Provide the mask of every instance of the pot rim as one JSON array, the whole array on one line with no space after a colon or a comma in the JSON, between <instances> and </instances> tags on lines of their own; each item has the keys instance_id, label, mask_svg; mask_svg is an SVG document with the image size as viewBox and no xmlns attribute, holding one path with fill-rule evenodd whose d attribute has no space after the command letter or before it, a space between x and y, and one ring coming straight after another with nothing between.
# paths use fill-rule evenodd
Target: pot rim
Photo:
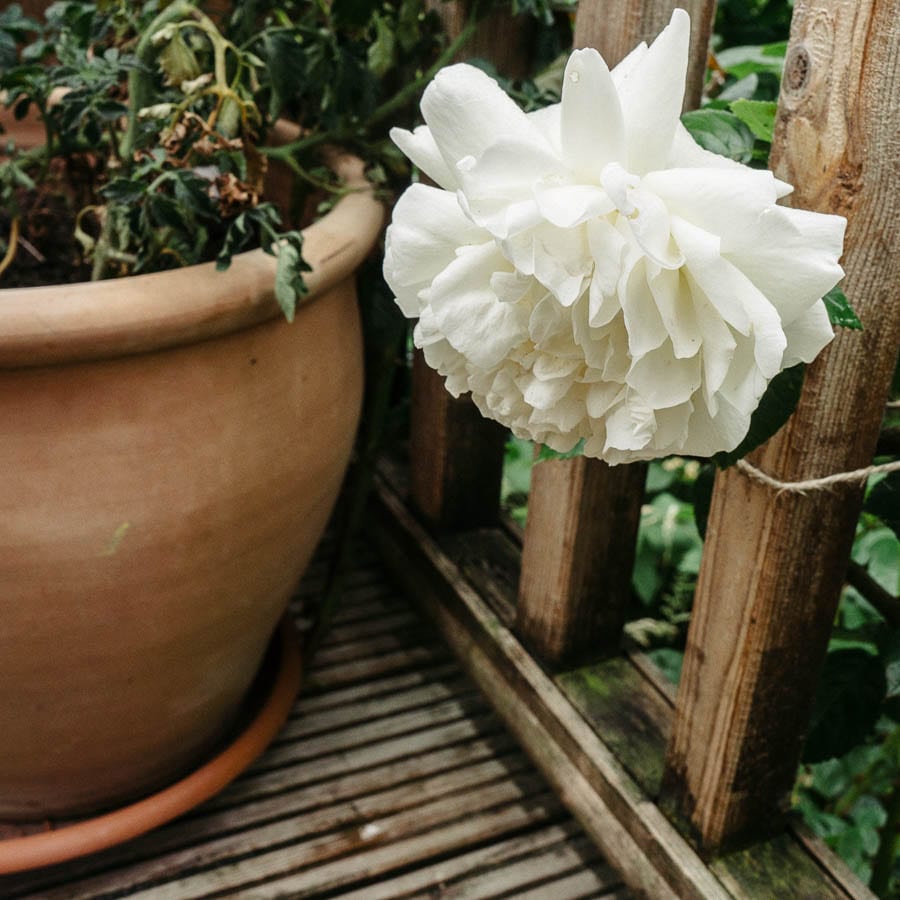
<instances>
[{"instance_id":1,"label":"pot rim","mask_svg":"<svg viewBox=\"0 0 900 900\"><path fill-rule=\"evenodd\" d=\"M217 272L214 261L166 271L92 282L22 288L0 289L0 367L17 368L105 359L171 348L244 329L282 315L274 295L275 258L259 249L235 255L227 271ZM351 276L373 247L385 219L384 205L375 198L373 185L365 178L365 164L358 157L334 147L325 151L326 162L350 190L325 216L303 230L303 256L312 269L303 275L308 291L297 307L298 320L305 306ZM279 122L280 139L285 142L301 132L297 126Z\"/></svg>"}]
</instances>

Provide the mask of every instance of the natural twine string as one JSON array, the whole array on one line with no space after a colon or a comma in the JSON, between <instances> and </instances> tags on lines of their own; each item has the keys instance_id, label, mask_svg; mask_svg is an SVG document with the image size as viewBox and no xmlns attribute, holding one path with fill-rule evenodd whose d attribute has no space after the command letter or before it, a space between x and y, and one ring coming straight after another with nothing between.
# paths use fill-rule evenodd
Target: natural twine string
<instances>
[{"instance_id":1,"label":"natural twine string","mask_svg":"<svg viewBox=\"0 0 900 900\"><path fill-rule=\"evenodd\" d=\"M777 494L790 493L805 495L810 492L827 491L840 484L863 484L871 475L896 471L900 471L900 460L880 465L874 465L856 470L808 480L786 482L776 479L757 468L742 458L736 462L737 468L748 477L777 491Z\"/></svg>"}]
</instances>

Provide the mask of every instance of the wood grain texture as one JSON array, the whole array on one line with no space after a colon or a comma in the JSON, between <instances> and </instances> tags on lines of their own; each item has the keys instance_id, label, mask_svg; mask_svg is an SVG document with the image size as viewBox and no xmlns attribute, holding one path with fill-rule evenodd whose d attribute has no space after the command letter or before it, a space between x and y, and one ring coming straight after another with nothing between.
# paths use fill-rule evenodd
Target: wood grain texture
<instances>
[{"instance_id":1,"label":"wood grain texture","mask_svg":"<svg viewBox=\"0 0 900 900\"><path fill-rule=\"evenodd\" d=\"M481 21L476 32L459 54L459 59L481 58L489 60L501 75L512 78L520 78L528 75L536 20L529 14L512 15L508 9L492 11ZM426 8L435 11L440 18L445 32L451 40L460 34L466 24L472 4L466 0L426 0Z\"/></svg>"},{"instance_id":2,"label":"wood grain texture","mask_svg":"<svg viewBox=\"0 0 900 900\"><path fill-rule=\"evenodd\" d=\"M492 524L498 520L503 459L506 431L496 423L483 418L468 396L454 398L445 389L442 377L428 367L421 353L417 350L413 367L412 423L410 439L410 496L412 503L428 524L437 530L453 530Z\"/></svg>"},{"instance_id":3,"label":"wood grain texture","mask_svg":"<svg viewBox=\"0 0 900 900\"><path fill-rule=\"evenodd\" d=\"M435 620L448 643L554 789L603 852L633 888L655 898L674 897L714 900L731 896L618 762L607 746L470 585L438 545L410 515L390 488L381 482L377 494L377 511L371 534L396 580Z\"/></svg>"},{"instance_id":4,"label":"wood grain texture","mask_svg":"<svg viewBox=\"0 0 900 900\"><path fill-rule=\"evenodd\" d=\"M549 665L557 666L617 647L628 601L646 469L645 463L611 468L599 460L578 459L543 462L533 470L518 605L517 632L523 641ZM579 5L575 26L575 47L595 46L611 68L643 40L651 40L667 23L675 6L687 8L692 18L691 56L685 105L689 109L699 104L714 9L714 0L690 0L684 4L669 1L584 0Z\"/></svg>"},{"instance_id":5,"label":"wood grain texture","mask_svg":"<svg viewBox=\"0 0 900 900\"><path fill-rule=\"evenodd\" d=\"M669 752L666 794L669 806L690 819L703 845L711 850L777 826L794 776L860 509L862 490L848 486L805 496L777 494L730 469L717 478L678 702L678 715ZM844 287L866 327L863 332L842 332L809 370L799 407L785 429L750 458L754 464L781 481L803 480L858 468L870 464L900 340L900 102L900 0L804 0L795 9L772 160L777 176L797 186L791 202L799 207L846 215L849 219L843 263L847 272Z\"/></svg>"},{"instance_id":6,"label":"wood grain texture","mask_svg":"<svg viewBox=\"0 0 900 900\"><path fill-rule=\"evenodd\" d=\"M551 460L538 463L533 470L517 609L517 632L525 644L546 662L556 665L577 661L617 646L629 599L636 538L647 467L642 464L612 468L601 461L582 457L570 460Z\"/></svg>"},{"instance_id":7,"label":"wood grain texture","mask_svg":"<svg viewBox=\"0 0 900 900\"><path fill-rule=\"evenodd\" d=\"M699 107L715 8L715 0L684 0L678 3L671 0L582 0L579 4L573 45L577 48L592 46L599 50L610 69L642 41L650 43L668 23L674 8L686 9L691 17L691 52L686 83L684 110Z\"/></svg>"}]
</instances>

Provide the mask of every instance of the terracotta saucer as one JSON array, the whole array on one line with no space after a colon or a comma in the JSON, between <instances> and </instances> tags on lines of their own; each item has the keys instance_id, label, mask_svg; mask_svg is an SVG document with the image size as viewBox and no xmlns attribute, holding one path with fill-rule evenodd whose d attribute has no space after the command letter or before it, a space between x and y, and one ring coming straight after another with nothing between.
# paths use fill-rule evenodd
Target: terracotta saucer
<instances>
[{"instance_id":1,"label":"terracotta saucer","mask_svg":"<svg viewBox=\"0 0 900 900\"><path fill-rule=\"evenodd\" d=\"M266 748L286 721L300 686L301 664L299 641L291 619L285 615L271 641L263 664L237 736L214 757L177 782L145 798L98 816L60 825L43 832L0 839L0 875L16 873L67 861L117 845L147 832L191 810L220 791L255 760Z\"/></svg>"}]
</instances>

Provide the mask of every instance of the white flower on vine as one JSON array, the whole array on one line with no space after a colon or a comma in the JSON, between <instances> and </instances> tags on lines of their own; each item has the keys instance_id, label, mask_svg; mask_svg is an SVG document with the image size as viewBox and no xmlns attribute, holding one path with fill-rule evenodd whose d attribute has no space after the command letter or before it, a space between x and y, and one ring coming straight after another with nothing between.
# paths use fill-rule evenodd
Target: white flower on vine
<instances>
[{"instance_id":1,"label":"white flower on vine","mask_svg":"<svg viewBox=\"0 0 900 900\"><path fill-rule=\"evenodd\" d=\"M735 448L748 431L750 418L770 380L785 367L812 360L834 335L821 297L839 281L845 219L775 205L791 188L768 172L749 168L699 148L680 122L690 31L687 13L679 9L651 47L641 44L611 72L595 50L575 50L566 66L561 103L526 115L486 73L460 64L439 71L420 104L426 124L411 132L395 128L391 136L404 153L439 186L413 184L398 201L386 239L385 276L405 316L418 318L413 338L454 395L469 391L482 413L508 426L514 433L565 452L584 438L584 452L614 464L678 453L703 456Z\"/></svg>"}]
</instances>

